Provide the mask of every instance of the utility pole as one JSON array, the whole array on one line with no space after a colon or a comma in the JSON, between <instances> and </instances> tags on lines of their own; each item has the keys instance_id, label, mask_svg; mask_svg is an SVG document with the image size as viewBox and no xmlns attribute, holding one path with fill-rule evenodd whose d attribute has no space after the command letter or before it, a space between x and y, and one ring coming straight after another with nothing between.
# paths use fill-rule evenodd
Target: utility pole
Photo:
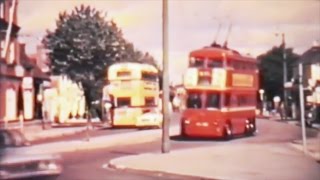
<instances>
[{"instance_id":1,"label":"utility pole","mask_svg":"<svg viewBox=\"0 0 320 180\"><path fill-rule=\"evenodd\" d=\"M284 120L287 120L287 109L288 105L287 92L285 85L287 82L287 61L285 49L285 44L284 40L283 41L283 86L284 90L283 88L284 98ZM283 35L283 39L284 39L284 34Z\"/></svg>"},{"instance_id":2,"label":"utility pole","mask_svg":"<svg viewBox=\"0 0 320 180\"><path fill-rule=\"evenodd\" d=\"M162 24L162 29L163 37L162 35L163 57L163 79L162 86L163 90L162 103L163 123L162 132L162 153L169 153L170 149L170 145L169 130L170 123L169 108L168 109L169 101L169 83L168 62L168 0L162 0Z\"/></svg>"},{"instance_id":3,"label":"utility pole","mask_svg":"<svg viewBox=\"0 0 320 180\"><path fill-rule=\"evenodd\" d=\"M303 69L302 62L299 62L299 87L300 105L300 109L301 113L300 113L302 132L303 147L303 151L306 155L307 151L306 138L305 119L305 108L304 97L303 80Z\"/></svg>"},{"instance_id":4,"label":"utility pole","mask_svg":"<svg viewBox=\"0 0 320 180\"><path fill-rule=\"evenodd\" d=\"M8 28L6 32L5 39L5 44L4 51L5 57L9 57L6 55L8 55L9 49L10 38L12 29L13 21L14 21L13 18L15 17L13 17L16 10L16 6L17 4L16 0L13 0L12 5L11 9L10 7L9 10L9 21Z\"/></svg>"}]
</instances>

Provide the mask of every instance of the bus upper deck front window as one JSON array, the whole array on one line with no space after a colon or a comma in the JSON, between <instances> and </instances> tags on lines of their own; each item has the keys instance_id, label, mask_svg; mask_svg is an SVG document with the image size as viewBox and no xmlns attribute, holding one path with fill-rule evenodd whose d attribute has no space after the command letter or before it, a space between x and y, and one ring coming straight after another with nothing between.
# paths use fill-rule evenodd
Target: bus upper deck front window
<instances>
[{"instance_id":1,"label":"bus upper deck front window","mask_svg":"<svg viewBox=\"0 0 320 180\"><path fill-rule=\"evenodd\" d=\"M196 57L198 58L194 57L191 57L189 62L189 66L192 67L204 67L204 58L202 58Z\"/></svg>"},{"instance_id":2,"label":"bus upper deck front window","mask_svg":"<svg viewBox=\"0 0 320 180\"><path fill-rule=\"evenodd\" d=\"M216 59L209 59L207 64L208 66L208 68L219 68L223 67L223 63L222 60Z\"/></svg>"},{"instance_id":3,"label":"bus upper deck front window","mask_svg":"<svg viewBox=\"0 0 320 180\"><path fill-rule=\"evenodd\" d=\"M220 95L217 93L209 93L207 94L206 103L206 108L219 108L220 106Z\"/></svg>"},{"instance_id":4,"label":"bus upper deck front window","mask_svg":"<svg viewBox=\"0 0 320 180\"><path fill-rule=\"evenodd\" d=\"M199 93L192 93L194 94L190 94L188 97L187 102L187 108L200 109L202 104L201 101L201 97Z\"/></svg>"},{"instance_id":5,"label":"bus upper deck front window","mask_svg":"<svg viewBox=\"0 0 320 180\"><path fill-rule=\"evenodd\" d=\"M141 77L142 75L142 80L151 81L155 82L158 81L158 77L157 74L148 72L142 72Z\"/></svg>"},{"instance_id":6,"label":"bus upper deck front window","mask_svg":"<svg viewBox=\"0 0 320 180\"><path fill-rule=\"evenodd\" d=\"M130 77L131 76L131 72L129 71L118 71L117 73L117 77Z\"/></svg>"}]
</instances>

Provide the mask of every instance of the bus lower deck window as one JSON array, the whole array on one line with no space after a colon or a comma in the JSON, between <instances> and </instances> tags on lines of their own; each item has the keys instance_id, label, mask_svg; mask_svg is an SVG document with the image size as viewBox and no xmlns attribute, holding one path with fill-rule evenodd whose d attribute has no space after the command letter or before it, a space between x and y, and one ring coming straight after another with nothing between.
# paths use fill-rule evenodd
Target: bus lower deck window
<instances>
[{"instance_id":1,"label":"bus lower deck window","mask_svg":"<svg viewBox=\"0 0 320 180\"><path fill-rule=\"evenodd\" d=\"M208 93L206 100L206 107L209 108L219 108L220 106L220 95L216 93Z\"/></svg>"},{"instance_id":2,"label":"bus lower deck window","mask_svg":"<svg viewBox=\"0 0 320 180\"><path fill-rule=\"evenodd\" d=\"M201 104L201 99L200 94L191 94L188 96L187 103L187 108L193 108L197 109L201 108L202 102Z\"/></svg>"},{"instance_id":3,"label":"bus lower deck window","mask_svg":"<svg viewBox=\"0 0 320 180\"><path fill-rule=\"evenodd\" d=\"M154 106L155 104L155 98L151 97L147 97L146 99L145 97L145 105L148 106Z\"/></svg>"}]
</instances>

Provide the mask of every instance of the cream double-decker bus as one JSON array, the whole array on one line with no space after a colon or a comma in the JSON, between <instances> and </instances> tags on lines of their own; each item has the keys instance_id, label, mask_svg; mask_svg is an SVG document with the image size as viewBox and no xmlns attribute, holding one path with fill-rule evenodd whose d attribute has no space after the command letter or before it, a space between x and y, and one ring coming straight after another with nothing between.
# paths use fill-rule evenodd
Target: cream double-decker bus
<instances>
[{"instance_id":1,"label":"cream double-decker bus","mask_svg":"<svg viewBox=\"0 0 320 180\"><path fill-rule=\"evenodd\" d=\"M139 118L142 114L153 111L156 111L159 99L159 89L158 70L154 66L147 64L126 62L124 63L119 63L111 65L108 70L108 81L111 88L108 93L103 93L110 96L113 107L111 110L111 123L113 127L120 126L130 126L134 127L149 126L158 126L160 122L149 120L141 121Z\"/></svg>"}]
</instances>

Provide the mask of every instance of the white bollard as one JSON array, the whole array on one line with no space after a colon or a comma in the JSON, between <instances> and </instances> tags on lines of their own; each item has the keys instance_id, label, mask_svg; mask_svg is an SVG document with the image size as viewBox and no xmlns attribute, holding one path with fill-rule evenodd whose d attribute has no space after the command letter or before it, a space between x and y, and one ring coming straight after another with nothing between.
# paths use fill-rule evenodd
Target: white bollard
<instances>
[{"instance_id":1,"label":"white bollard","mask_svg":"<svg viewBox=\"0 0 320 180\"><path fill-rule=\"evenodd\" d=\"M24 119L23 114L21 111L19 114L20 130L22 133L24 129Z\"/></svg>"}]
</instances>

